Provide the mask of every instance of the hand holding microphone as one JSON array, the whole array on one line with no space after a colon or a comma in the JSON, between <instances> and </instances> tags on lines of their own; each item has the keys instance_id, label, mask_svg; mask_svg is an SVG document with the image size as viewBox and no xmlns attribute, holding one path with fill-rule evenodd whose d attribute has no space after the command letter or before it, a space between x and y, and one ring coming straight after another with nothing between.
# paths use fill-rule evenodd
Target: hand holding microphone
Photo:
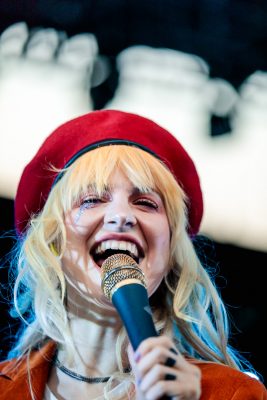
<instances>
[{"instance_id":1,"label":"hand holding microphone","mask_svg":"<svg viewBox=\"0 0 267 400\"><path fill-rule=\"evenodd\" d=\"M102 266L102 289L106 297L112 301L120 316L127 332L129 339L134 351L140 349L142 353L140 356L144 356L141 360L135 359L143 373L146 379L142 382L142 386L149 385L149 379L153 379L153 375L155 367L160 365L162 371L160 376L152 387L152 392L154 389L154 399L169 400L173 397L164 394L160 395L161 391L184 395L187 390L190 397L182 397L185 399L195 400L199 399L200 388L198 391L200 378L198 374L198 368L188 363L182 356L177 354L172 341L166 337L159 337L155 328L149 303L144 274L135 261L130 256L123 254L114 254L106 259ZM189 376L198 381L192 383L196 389L196 397L192 396L191 381L189 378L188 385L190 390L181 388L176 389L177 383L177 375L172 367L176 364L178 356L182 367ZM173 381L168 383L168 389L158 388L159 380L164 381ZM177 392L182 389L181 393Z\"/></svg>"}]
</instances>

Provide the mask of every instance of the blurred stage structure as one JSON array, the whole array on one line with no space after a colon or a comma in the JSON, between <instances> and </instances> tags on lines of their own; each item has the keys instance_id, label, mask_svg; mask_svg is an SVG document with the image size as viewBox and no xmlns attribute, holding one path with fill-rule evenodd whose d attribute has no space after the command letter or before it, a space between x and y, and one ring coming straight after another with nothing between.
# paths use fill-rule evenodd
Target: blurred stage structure
<instances>
[{"instance_id":1,"label":"blurred stage structure","mask_svg":"<svg viewBox=\"0 0 267 400\"><path fill-rule=\"evenodd\" d=\"M267 71L256 71L245 79L237 90L225 79L211 77L208 63L196 55L166 48L157 48L141 45L134 45L125 49L117 55L118 84L113 97L102 108L119 109L149 117L168 129L181 141L192 156L200 173L206 210L200 232L219 242L232 244L259 251L267 251L267 160L266 156L267 140L266 131ZM47 135L62 122L81 114L91 111L95 108L91 93L92 89L106 80L111 70L108 61L99 53L97 39L92 33L83 33L68 37L66 33L52 28L29 29L24 21L9 26L0 36L0 197L14 199L19 178L24 166L31 158ZM225 135L212 136L211 123L213 117L223 118L229 120L229 131Z\"/></svg>"}]
</instances>

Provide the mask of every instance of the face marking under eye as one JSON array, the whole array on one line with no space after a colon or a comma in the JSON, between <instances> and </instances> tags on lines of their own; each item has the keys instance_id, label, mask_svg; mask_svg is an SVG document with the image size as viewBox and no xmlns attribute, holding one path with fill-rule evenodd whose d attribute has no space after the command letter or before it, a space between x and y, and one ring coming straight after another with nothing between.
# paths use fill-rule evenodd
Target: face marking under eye
<instances>
[{"instance_id":1,"label":"face marking under eye","mask_svg":"<svg viewBox=\"0 0 267 400\"><path fill-rule=\"evenodd\" d=\"M77 224L80 218L84 212L85 210L90 208L99 201L100 201L100 199L96 197L92 197L90 198L89 198L82 200L77 213L74 220L75 224Z\"/></svg>"},{"instance_id":2,"label":"face marking under eye","mask_svg":"<svg viewBox=\"0 0 267 400\"><path fill-rule=\"evenodd\" d=\"M85 209L81 207L83 206L80 206L78 211L75 217L74 222L76 224L77 224L84 210Z\"/></svg>"}]
</instances>

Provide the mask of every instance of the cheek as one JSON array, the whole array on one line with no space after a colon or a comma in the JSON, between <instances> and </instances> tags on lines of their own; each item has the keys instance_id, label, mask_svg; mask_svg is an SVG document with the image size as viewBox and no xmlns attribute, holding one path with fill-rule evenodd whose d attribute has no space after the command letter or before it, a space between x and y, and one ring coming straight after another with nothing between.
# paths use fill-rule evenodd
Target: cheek
<instances>
[{"instance_id":1,"label":"cheek","mask_svg":"<svg viewBox=\"0 0 267 400\"><path fill-rule=\"evenodd\" d=\"M165 275L168 273L169 269L170 245L170 233L168 221L164 220L159 222L157 226L160 227L150 232L150 242L148 239L149 251L147 263L145 267L146 271L145 272L147 282L149 297L157 289Z\"/></svg>"},{"instance_id":2,"label":"cheek","mask_svg":"<svg viewBox=\"0 0 267 400\"><path fill-rule=\"evenodd\" d=\"M65 222L66 231L67 239L68 243L72 244L73 243L78 242L82 239L89 236L93 228L92 227L92 223L89 224L88 221L83 220L86 218L81 218L77 221L76 215L78 211L74 210L72 211L66 215Z\"/></svg>"},{"instance_id":3,"label":"cheek","mask_svg":"<svg viewBox=\"0 0 267 400\"><path fill-rule=\"evenodd\" d=\"M80 254L82 256L88 255L88 240L93 237L97 228L99 224L100 219L97 217L89 216L85 213L80 217L78 222L76 217L79 210L75 209L68 213L65 218L65 222L67 245L67 249Z\"/></svg>"},{"instance_id":4,"label":"cheek","mask_svg":"<svg viewBox=\"0 0 267 400\"><path fill-rule=\"evenodd\" d=\"M93 301L97 300L101 302L106 300L101 288L101 277L100 273L92 263L87 251L86 246L81 246L80 250L77 245L74 248L68 248L62 258L62 267L66 280L68 297L73 299L72 300L76 303L80 297L88 301Z\"/></svg>"},{"instance_id":5,"label":"cheek","mask_svg":"<svg viewBox=\"0 0 267 400\"><path fill-rule=\"evenodd\" d=\"M99 287L100 280L99 275L93 265L90 265L90 260L87 242L87 240L92 231L92 227L88 227L88 224L80 223L83 221L75 222L75 211L73 211L66 216L65 220L67 243L67 247L62 259L62 264L65 275L71 285L79 287L81 291L85 293L93 290L94 286Z\"/></svg>"},{"instance_id":6,"label":"cheek","mask_svg":"<svg viewBox=\"0 0 267 400\"><path fill-rule=\"evenodd\" d=\"M151 242L149 248L151 245L151 252L158 260L157 264L159 269L161 269L167 266L169 260L170 248L170 230L169 225L167 219L163 218L163 219L159 220L157 224L154 224L154 229L150 229L150 234Z\"/></svg>"}]
</instances>

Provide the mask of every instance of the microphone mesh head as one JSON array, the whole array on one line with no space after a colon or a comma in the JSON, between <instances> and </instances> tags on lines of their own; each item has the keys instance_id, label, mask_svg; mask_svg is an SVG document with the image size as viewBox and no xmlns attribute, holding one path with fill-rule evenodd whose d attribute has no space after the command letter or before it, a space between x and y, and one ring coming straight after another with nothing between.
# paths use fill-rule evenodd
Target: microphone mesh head
<instances>
[{"instance_id":1,"label":"microphone mesh head","mask_svg":"<svg viewBox=\"0 0 267 400\"><path fill-rule=\"evenodd\" d=\"M117 284L125 280L132 279L138 280L140 284L146 287L145 281L145 277L142 271L132 257L122 253L118 254L115 254L107 258L103 263L101 268L102 272L102 282L101 286L105 296L111 300L112 295L113 291Z\"/></svg>"}]
</instances>

